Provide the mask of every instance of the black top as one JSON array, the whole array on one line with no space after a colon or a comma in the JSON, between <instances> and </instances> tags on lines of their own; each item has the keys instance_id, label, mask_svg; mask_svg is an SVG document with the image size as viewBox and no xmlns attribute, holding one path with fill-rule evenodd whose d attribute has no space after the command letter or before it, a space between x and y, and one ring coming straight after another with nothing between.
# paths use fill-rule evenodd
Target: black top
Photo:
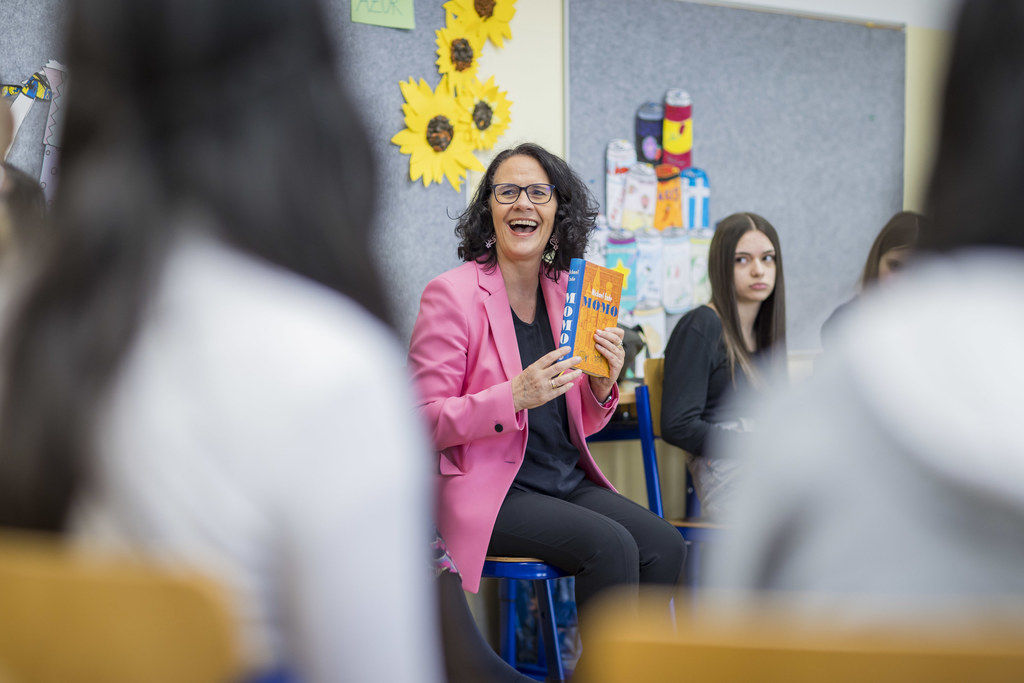
<instances>
[{"instance_id":1,"label":"black top","mask_svg":"<svg viewBox=\"0 0 1024 683\"><path fill-rule=\"evenodd\" d=\"M829 317L822 325L820 332L820 338L823 351L827 350L826 346L832 346L836 341L837 333L835 329L837 326L836 322L846 316L851 308L857 300L856 297L838 306Z\"/></svg>"},{"instance_id":2,"label":"black top","mask_svg":"<svg viewBox=\"0 0 1024 683\"><path fill-rule=\"evenodd\" d=\"M741 368L736 368L734 385L724 344L722 323L715 311L704 305L687 312L679 321L672 332L664 353L665 368L661 416L662 438L696 456L704 455L708 437L733 439L738 433L722 428L719 424L738 420L741 416L737 410L733 400L737 391L745 391L750 383Z\"/></svg>"},{"instance_id":3,"label":"black top","mask_svg":"<svg viewBox=\"0 0 1024 683\"><path fill-rule=\"evenodd\" d=\"M517 474L513 486L558 497L563 497L574 490L586 476L579 466L579 452L569 438L569 427L565 397L562 395L545 404L528 410L528 438L524 461ZM541 290L538 288L536 314L533 322L529 324L523 322L512 313L522 365L525 368L556 348Z\"/></svg>"}]
</instances>

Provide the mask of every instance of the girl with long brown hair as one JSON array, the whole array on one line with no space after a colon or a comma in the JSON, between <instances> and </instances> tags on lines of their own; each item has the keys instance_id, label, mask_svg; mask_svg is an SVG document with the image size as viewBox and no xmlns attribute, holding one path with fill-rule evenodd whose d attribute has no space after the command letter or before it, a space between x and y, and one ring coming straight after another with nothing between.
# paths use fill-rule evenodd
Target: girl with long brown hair
<instances>
[{"instance_id":1,"label":"girl with long brown hair","mask_svg":"<svg viewBox=\"0 0 1024 683\"><path fill-rule=\"evenodd\" d=\"M705 517L720 518L735 477L737 463L719 458L716 454L720 442L740 438L750 427L733 400L738 391L761 390L786 372L785 294L781 247L777 232L769 222L757 214L747 212L730 215L718 224L709 251L709 277L712 288L712 301L685 314L676 325L665 349L664 393L661 416L662 437L687 452L687 462Z\"/></svg>"}]
</instances>

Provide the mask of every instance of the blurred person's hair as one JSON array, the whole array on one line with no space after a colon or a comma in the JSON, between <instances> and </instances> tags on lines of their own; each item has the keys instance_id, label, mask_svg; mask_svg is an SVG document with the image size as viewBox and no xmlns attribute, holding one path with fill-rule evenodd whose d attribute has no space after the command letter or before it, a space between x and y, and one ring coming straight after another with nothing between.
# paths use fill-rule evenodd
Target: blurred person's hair
<instances>
[{"instance_id":1,"label":"blurred person's hair","mask_svg":"<svg viewBox=\"0 0 1024 683\"><path fill-rule=\"evenodd\" d=\"M774 290L760 306L754 325L754 335L759 353L768 354L764 367L770 369L773 376L785 372L786 354L786 328L785 291L782 252L777 232L767 220L755 213L743 212L730 215L718 223L709 249L708 274L712 292L711 302L718 313L723 327L723 340L733 380L738 366L754 387L761 387L764 383L762 375L755 366L744 342L739 317L735 286L735 254L737 245L742 236L752 230L757 230L768 237L775 251L776 272Z\"/></svg>"},{"instance_id":2,"label":"blurred person's hair","mask_svg":"<svg viewBox=\"0 0 1024 683\"><path fill-rule=\"evenodd\" d=\"M32 244L41 240L46 224L46 200L41 186L35 179L19 169L5 162L0 162L0 254Z\"/></svg>"},{"instance_id":3,"label":"blurred person's hair","mask_svg":"<svg viewBox=\"0 0 1024 683\"><path fill-rule=\"evenodd\" d=\"M1019 0L968 0L961 5L944 92L936 157L928 192L926 212L932 223L919 240L919 250L946 251L971 245L1024 248L1024 226L1021 222L1021 208L1024 203L1024 3Z\"/></svg>"},{"instance_id":4,"label":"blurred person's hair","mask_svg":"<svg viewBox=\"0 0 1024 683\"><path fill-rule=\"evenodd\" d=\"M912 211L902 211L897 213L887 222L874 241L867 257L861 278L861 287L867 287L878 281L881 261L883 256L890 251L900 249L915 249L921 232L926 223L924 216Z\"/></svg>"},{"instance_id":5,"label":"blurred person's hair","mask_svg":"<svg viewBox=\"0 0 1024 683\"><path fill-rule=\"evenodd\" d=\"M177 234L199 226L234 248L345 294L378 318L388 321L385 293L369 247L376 173L364 125L342 85L320 5L312 0L80 0L71 4L67 49L71 78L62 149L62 177L53 208L54 233L37 277L20 302L7 337L3 362L4 395L0 424L0 524L51 530L62 529L76 491L87 477L96 422L110 384L135 337L149 296Z\"/></svg>"}]
</instances>

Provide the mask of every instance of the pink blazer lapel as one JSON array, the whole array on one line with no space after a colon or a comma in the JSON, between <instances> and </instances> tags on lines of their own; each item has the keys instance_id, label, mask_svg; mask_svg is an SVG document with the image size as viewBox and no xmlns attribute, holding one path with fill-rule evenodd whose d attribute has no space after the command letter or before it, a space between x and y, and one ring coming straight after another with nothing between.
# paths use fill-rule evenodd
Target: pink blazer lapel
<instances>
[{"instance_id":1,"label":"pink blazer lapel","mask_svg":"<svg viewBox=\"0 0 1024 683\"><path fill-rule=\"evenodd\" d=\"M492 333L492 338L505 374L510 380L523 371L511 312L506 290L499 270L496 266L491 272L487 272L479 263L477 267L479 285L491 295L484 300L484 307Z\"/></svg>"}]
</instances>

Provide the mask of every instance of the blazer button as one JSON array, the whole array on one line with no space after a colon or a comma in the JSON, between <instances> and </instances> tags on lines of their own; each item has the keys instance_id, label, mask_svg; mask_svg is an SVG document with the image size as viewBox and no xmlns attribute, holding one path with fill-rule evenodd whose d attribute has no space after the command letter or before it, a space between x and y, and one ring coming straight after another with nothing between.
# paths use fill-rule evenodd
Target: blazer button
<instances>
[{"instance_id":1,"label":"blazer button","mask_svg":"<svg viewBox=\"0 0 1024 683\"><path fill-rule=\"evenodd\" d=\"M503 431L503 426L499 423L500 424L496 424L494 428L496 432L500 433L501 432Z\"/></svg>"}]
</instances>

